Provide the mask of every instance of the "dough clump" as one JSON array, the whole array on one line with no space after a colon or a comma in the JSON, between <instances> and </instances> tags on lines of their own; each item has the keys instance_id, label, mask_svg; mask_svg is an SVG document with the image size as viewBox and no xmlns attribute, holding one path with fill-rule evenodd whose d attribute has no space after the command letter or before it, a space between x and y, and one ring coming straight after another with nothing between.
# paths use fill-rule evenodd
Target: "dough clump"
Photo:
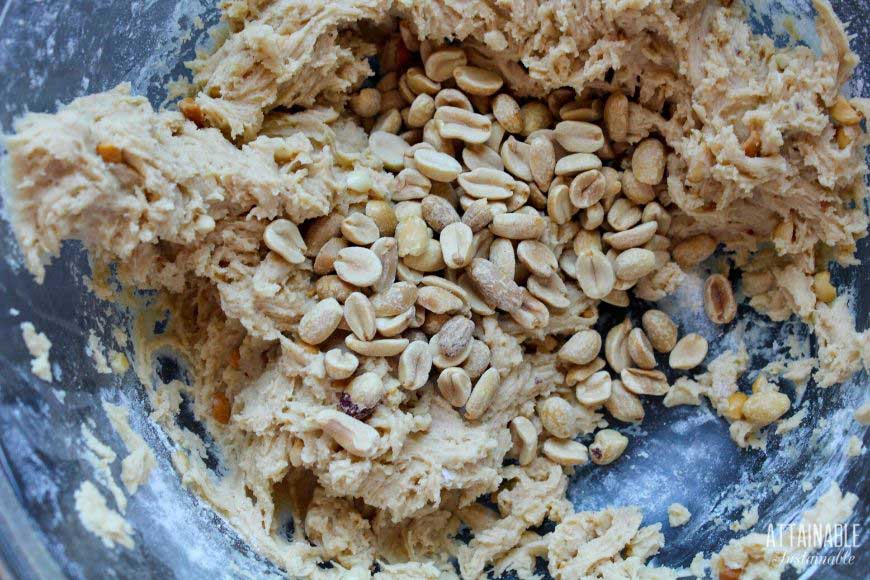
<instances>
[{"instance_id":1,"label":"dough clump","mask_svg":"<svg viewBox=\"0 0 870 580\"><path fill-rule=\"evenodd\" d=\"M841 382L862 367L869 338L856 332L845 301L830 284L827 263L855 264L855 241L866 234L864 102L840 94L856 63L841 24L825 1L816 2L821 50L775 47L770 39L752 34L739 4L684 0L614 1L446 2L231 0L222 3L226 32L214 50L191 63L195 92L174 110L156 111L126 85L75 100L55 114L27 114L7 140L13 189L9 205L26 264L39 282L64 240L79 240L91 251L96 275L114 274L127 287L161 291L138 323L136 366L161 424L178 447L172 459L186 485L212 503L254 546L296 577L337 577L349 570L367 578L416 578L452 577L474 578L510 570L531 579L541 556L553 577L674 577L674 571L647 566L665 542L659 524L643 526L640 509L631 505L577 513L565 496L570 474L591 460L602 468L625 452L630 440L607 427L612 418L635 424L643 419L643 397L666 395L665 404L699 404L701 393L731 422L734 441L753 446L782 401L774 387L749 416L728 414L749 355L744 350L719 356L696 381L683 376L672 385L655 368L664 328L625 324L596 331L599 304L627 307L631 297L654 302L675 291L684 274L722 245L742 274L741 288L753 306L778 321L795 314L814 327L819 339L817 382L824 387ZM192 397L195 411L222 451L221 477L207 469L203 441L174 423L184 393ZM168 345L182 355L193 372L192 384L149 385L153 353ZM782 562L755 561L749 540L728 547L713 565L777 574ZM132 494L155 462L119 427L131 454L124 462L123 480ZM108 512L95 533L127 546L130 532ZM77 494L77 504L105 513L105 499L87 482ZM153 312L172 311L166 333L153 337ZM380 64L376 88L363 88L374 55ZM577 439L596 434L589 448Z\"/></svg>"}]
</instances>

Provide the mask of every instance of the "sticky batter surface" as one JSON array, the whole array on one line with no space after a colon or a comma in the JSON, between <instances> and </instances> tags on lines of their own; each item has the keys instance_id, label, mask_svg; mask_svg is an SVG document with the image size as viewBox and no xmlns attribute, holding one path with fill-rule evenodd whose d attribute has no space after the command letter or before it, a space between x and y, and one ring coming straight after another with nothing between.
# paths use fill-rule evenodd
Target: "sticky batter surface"
<instances>
[{"instance_id":1,"label":"sticky batter surface","mask_svg":"<svg viewBox=\"0 0 870 580\"><path fill-rule=\"evenodd\" d=\"M590 207L576 207L567 222L558 218L553 182L573 188L575 172L541 181L514 164L510 199L489 201L490 213L536 216L534 239L559 266L547 272L494 217L474 232L474 257L496 263L493 238L509 241L521 295L498 294L475 273L470 254L450 268L446 236L424 207L426 194L447 200L464 222L474 197L460 179L431 178L423 197L408 193L409 170L423 161L406 150L421 141L470 165L461 152L474 144L450 137L436 113L427 126L406 126L417 97L407 72L449 47L461 47L466 64L492 72L524 109L523 128L485 139L509 166L502 141L548 139L560 161L570 154L555 128L561 117L604 126L604 144L589 153L616 189L595 203L639 212L654 201L669 217L644 244L656 266L638 279L613 281L603 302L658 301L676 289L689 265L674 249L699 235L722 247L742 276L733 277L753 307L779 321L795 314L815 329L819 350L794 376L825 387L845 381L869 359L868 337L856 332L845 299L825 293L827 263L855 264L855 241L866 234L864 101L840 94L857 62L842 26L824 0L816 2L821 51L799 46L777 50L770 39L751 34L740 5L710 1L619 0L535 1L231 0L222 3L227 32L215 50L191 63L196 91L179 110L156 111L126 86L75 100L55 114L29 114L7 140L11 166L13 226L29 268L39 282L64 240L80 240L90 250L97 278L111 265L126 288L159 289L159 305L172 311L168 332L154 338L142 316L135 364L151 397L155 416L178 446L173 458L180 477L290 576L408 578L481 577L491 570L532 578L540 556L554 578L676 577L674 570L646 566L665 541L658 524L644 526L641 510L633 505L577 514L564 495L575 465L603 462L620 440L566 444L624 422L643 421L642 397L664 395L667 405L698 404L703 396L731 425L731 437L741 446L758 446L765 425L733 410L748 359L745 350L730 351L653 392L631 392L606 343L584 362L560 352L569 338L597 325L599 305L577 260L584 232L598 232L602 257L620 226L615 217L593 227ZM418 341L449 359L434 337L449 324L459 349L452 355L475 389L456 406L445 393L440 370L413 358L428 377L419 388L409 388L400 371L402 352ZM714 573L778 578L784 558L758 549L758 534L733 542L711 560ZM394 110L404 132L398 165L375 136L390 108L365 117L351 106L367 78L375 76L381 99L403 98ZM383 277L356 287L322 248L337 238L336 247L374 248ZM173 423L185 391L222 453L220 476L206 468L203 441ZM167 346L182 354L193 372L193 384L149 385L153 353ZM130 531L93 486L84 485L76 498L107 517L87 524L123 546L131 542ZM811 524L846 520L857 498L833 487L810 515ZM664 148L663 172L653 184L638 185L640 144L652 140ZM306 312L330 317L331 299L340 306L339 320L320 342L307 339ZM603 368L611 374L604 399L584 404L576 384ZM366 317L348 311L354 292L376 307L378 339L357 337ZM605 103L613 93L629 96L622 134L603 121ZM393 313L384 294L398 282L415 287L416 301ZM327 352L352 352L358 363L349 376L338 378ZM363 214L376 224L377 241L365 241L348 216ZM128 489L153 457L131 448ZM485 369L494 369L498 385L491 394L475 395ZM47 358L49 344L25 328L34 356ZM425 241L419 248L401 233L422 222ZM374 398L352 380L368 372L378 386ZM490 114L491 96L468 99L474 113ZM535 433L530 458L522 459L522 426ZM621 247L608 257L620 272L629 269ZM777 384L765 383L756 390L779 395ZM549 534L535 531L547 520L556 524ZM295 525L292 540L283 533L288 519ZM457 84L445 78L433 94ZM534 110L551 119L535 126ZM456 317L473 322L469 336ZM521 162L530 152L516 144Z\"/></svg>"}]
</instances>

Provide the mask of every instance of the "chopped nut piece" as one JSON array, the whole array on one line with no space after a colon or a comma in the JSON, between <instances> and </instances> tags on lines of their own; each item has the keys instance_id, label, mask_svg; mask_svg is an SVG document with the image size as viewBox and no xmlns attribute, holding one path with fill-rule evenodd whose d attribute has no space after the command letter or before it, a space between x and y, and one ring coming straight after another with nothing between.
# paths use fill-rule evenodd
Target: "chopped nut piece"
<instances>
[{"instance_id":1,"label":"chopped nut piece","mask_svg":"<svg viewBox=\"0 0 870 580\"><path fill-rule=\"evenodd\" d=\"M606 371L599 370L581 381L577 382L575 389L575 396L581 404L589 406L597 406L606 402L611 397L611 386L612 380L610 374Z\"/></svg>"},{"instance_id":2,"label":"chopped nut piece","mask_svg":"<svg viewBox=\"0 0 870 580\"><path fill-rule=\"evenodd\" d=\"M398 257L413 256L420 256L425 252L430 239L426 223L421 217L415 216L411 216L405 219L401 219L398 224L396 230L396 239L398 247Z\"/></svg>"},{"instance_id":3,"label":"chopped nut piece","mask_svg":"<svg viewBox=\"0 0 870 580\"><path fill-rule=\"evenodd\" d=\"M341 226L341 231L345 238L352 243L362 246L366 246L370 245L381 236L376 224L371 218L362 213L356 212L343 219Z\"/></svg>"},{"instance_id":4,"label":"chopped nut piece","mask_svg":"<svg viewBox=\"0 0 870 580\"><path fill-rule=\"evenodd\" d=\"M631 248L624 251L617 256L614 265L615 275L620 280L632 282L640 279L653 271L656 265L656 261L654 253L648 250L641 248Z\"/></svg>"},{"instance_id":5,"label":"chopped nut piece","mask_svg":"<svg viewBox=\"0 0 870 580\"><path fill-rule=\"evenodd\" d=\"M716 240L710 236L705 234L701 234L687 239L681 242L675 246L672 252L674 261L684 269L692 268L708 258L715 251L717 244Z\"/></svg>"},{"instance_id":6,"label":"chopped nut piece","mask_svg":"<svg viewBox=\"0 0 870 580\"><path fill-rule=\"evenodd\" d=\"M375 317L375 311L368 297L359 292L353 292L346 300L344 306L344 318L353 333L361 340L365 341L372 340L376 334Z\"/></svg>"},{"instance_id":7,"label":"chopped nut piece","mask_svg":"<svg viewBox=\"0 0 870 580\"><path fill-rule=\"evenodd\" d=\"M370 249L358 247L350 247L339 250L338 257L334 264L336 274L343 280L355 286L360 287L372 286L380 277L383 269L382 265L376 254Z\"/></svg>"},{"instance_id":8,"label":"chopped nut piece","mask_svg":"<svg viewBox=\"0 0 870 580\"><path fill-rule=\"evenodd\" d=\"M836 288L830 283L830 273L826 271L815 273L813 280L813 291L819 301L826 303L832 302L837 297Z\"/></svg>"},{"instance_id":9,"label":"chopped nut piece","mask_svg":"<svg viewBox=\"0 0 870 580\"><path fill-rule=\"evenodd\" d=\"M325 433L329 434L338 444L351 454L361 457L372 457L376 451L379 435L375 429L361 421L341 412L332 410L324 410L317 415L316 420Z\"/></svg>"},{"instance_id":10,"label":"chopped nut piece","mask_svg":"<svg viewBox=\"0 0 870 580\"><path fill-rule=\"evenodd\" d=\"M590 153L574 153L563 157L557 161L554 172L557 176L570 175L574 175L586 171L594 169L598 169L602 167L601 159L595 155Z\"/></svg>"},{"instance_id":11,"label":"chopped nut piece","mask_svg":"<svg viewBox=\"0 0 870 580\"><path fill-rule=\"evenodd\" d=\"M477 144L485 143L489 139L492 123L489 117L460 108L449 106L444 106L436 109L434 119L438 133L443 139L457 139L466 143Z\"/></svg>"},{"instance_id":12,"label":"chopped nut piece","mask_svg":"<svg viewBox=\"0 0 870 580\"><path fill-rule=\"evenodd\" d=\"M426 76L433 81L438 82L442 82L451 78L456 68L467 64L467 58L463 49L458 47L449 47L437 51L433 53L425 60L424 65Z\"/></svg>"},{"instance_id":13,"label":"chopped nut piece","mask_svg":"<svg viewBox=\"0 0 870 580\"><path fill-rule=\"evenodd\" d=\"M486 199L478 199L470 204L465 210L461 221L470 227L475 234L490 224L493 218L493 213Z\"/></svg>"},{"instance_id":14,"label":"chopped nut piece","mask_svg":"<svg viewBox=\"0 0 870 580\"><path fill-rule=\"evenodd\" d=\"M714 324L726 324L732 321L736 315L737 308L730 282L727 278L719 274L715 274L708 277L705 283L704 292L704 305L707 316Z\"/></svg>"},{"instance_id":15,"label":"chopped nut piece","mask_svg":"<svg viewBox=\"0 0 870 580\"><path fill-rule=\"evenodd\" d=\"M372 152L383 164L386 169L397 171L401 170L404 166L404 153L409 147L408 143L396 134L382 130L374 130L369 137L369 146Z\"/></svg>"},{"instance_id":16,"label":"chopped nut piece","mask_svg":"<svg viewBox=\"0 0 870 580\"><path fill-rule=\"evenodd\" d=\"M305 259L304 253L307 248L305 243L296 225L291 221L284 219L278 219L271 222L264 231L264 241L267 247L278 254L288 262L292 264L301 264Z\"/></svg>"},{"instance_id":17,"label":"chopped nut piece","mask_svg":"<svg viewBox=\"0 0 870 580\"><path fill-rule=\"evenodd\" d=\"M758 157L761 150L761 135L757 130L753 130L744 142L743 141L742 147L745 155L749 157Z\"/></svg>"},{"instance_id":18,"label":"chopped nut piece","mask_svg":"<svg viewBox=\"0 0 870 580\"><path fill-rule=\"evenodd\" d=\"M528 144L521 142L511 136L503 142L500 151L501 159L506 170L517 178L526 181L530 181L532 177L531 169L529 164L530 160L530 147Z\"/></svg>"},{"instance_id":19,"label":"chopped nut piece","mask_svg":"<svg viewBox=\"0 0 870 580\"><path fill-rule=\"evenodd\" d=\"M556 273L559 267L556 257L552 250L546 245L540 242L529 240L524 240L519 243L516 250L517 257L533 274L546 278Z\"/></svg>"},{"instance_id":20,"label":"chopped nut piece","mask_svg":"<svg viewBox=\"0 0 870 580\"><path fill-rule=\"evenodd\" d=\"M603 112L604 122L609 138L614 141L620 142L625 141L628 133L629 116L628 107L629 103L626 96L617 92L615 92L610 95L605 103Z\"/></svg>"},{"instance_id":21,"label":"chopped nut piece","mask_svg":"<svg viewBox=\"0 0 870 580\"><path fill-rule=\"evenodd\" d=\"M99 143L96 147L97 154L107 163L119 163L123 162L123 150L115 145L106 143Z\"/></svg>"},{"instance_id":22,"label":"chopped nut piece","mask_svg":"<svg viewBox=\"0 0 870 580\"><path fill-rule=\"evenodd\" d=\"M418 289L417 298L417 304L429 311L438 314L444 314L458 311L463 308L464 302L456 295L444 289L432 286L427 286Z\"/></svg>"},{"instance_id":23,"label":"chopped nut piece","mask_svg":"<svg viewBox=\"0 0 870 580\"><path fill-rule=\"evenodd\" d=\"M178 107L183 116L198 126L196 127L201 127L205 126L205 116L200 106L195 102L194 98L186 97L179 102Z\"/></svg>"},{"instance_id":24,"label":"chopped nut piece","mask_svg":"<svg viewBox=\"0 0 870 580\"><path fill-rule=\"evenodd\" d=\"M372 357L388 357L397 355L403 352L409 343L408 339L402 338L393 338L377 339L369 341L361 341L353 335L348 335L345 339L346 346L351 350L359 354Z\"/></svg>"},{"instance_id":25,"label":"chopped nut piece","mask_svg":"<svg viewBox=\"0 0 870 580\"><path fill-rule=\"evenodd\" d=\"M359 375L352 380L347 389L347 393L353 403L362 409L372 409L379 403L384 394L385 389L382 380L380 376L373 372L367 372Z\"/></svg>"},{"instance_id":26,"label":"chopped nut piece","mask_svg":"<svg viewBox=\"0 0 870 580\"><path fill-rule=\"evenodd\" d=\"M468 400L471 393L472 383L466 372L460 368L452 367L443 370L438 377L437 382L439 392L450 405L458 408L464 406Z\"/></svg>"},{"instance_id":27,"label":"chopped nut piece","mask_svg":"<svg viewBox=\"0 0 870 580\"><path fill-rule=\"evenodd\" d=\"M594 153L600 149L604 144L604 137L601 128L594 124L580 121L562 121L556 125L554 133L555 138L566 151L574 153Z\"/></svg>"},{"instance_id":28,"label":"chopped nut piece","mask_svg":"<svg viewBox=\"0 0 870 580\"><path fill-rule=\"evenodd\" d=\"M560 465L570 466L585 465L588 461L588 455L586 446L578 442L571 440L548 439L542 446L542 453L550 460Z\"/></svg>"},{"instance_id":29,"label":"chopped nut piece","mask_svg":"<svg viewBox=\"0 0 870 580\"><path fill-rule=\"evenodd\" d=\"M224 393L220 392L215 392L212 398L212 416L217 422L225 425L229 423L232 411L230 401Z\"/></svg>"},{"instance_id":30,"label":"chopped nut piece","mask_svg":"<svg viewBox=\"0 0 870 580\"><path fill-rule=\"evenodd\" d=\"M701 364L706 356L708 348L707 340L695 333L691 333L686 335L678 341L670 353L669 360L669 364L673 369L688 370L693 368Z\"/></svg>"},{"instance_id":31,"label":"chopped nut piece","mask_svg":"<svg viewBox=\"0 0 870 580\"><path fill-rule=\"evenodd\" d=\"M736 421L743 418L743 411L742 413L743 406L748 397L745 393L738 391L729 396L727 400L727 404L724 410L721 410L721 414L732 421Z\"/></svg>"},{"instance_id":32,"label":"chopped nut piece","mask_svg":"<svg viewBox=\"0 0 870 580\"><path fill-rule=\"evenodd\" d=\"M452 157L441 152L429 149L419 149L414 154L414 159L416 168L427 177L435 181L444 182L450 182L457 178L462 171L461 164Z\"/></svg>"},{"instance_id":33,"label":"chopped nut piece","mask_svg":"<svg viewBox=\"0 0 870 580\"><path fill-rule=\"evenodd\" d=\"M458 181L463 190L471 197L493 201L508 199L513 195L515 180L506 172L490 168L482 167L458 175Z\"/></svg>"},{"instance_id":34,"label":"chopped nut piece","mask_svg":"<svg viewBox=\"0 0 870 580\"><path fill-rule=\"evenodd\" d=\"M632 172L639 182L649 185L657 185L662 181L665 167L665 153L663 144L659 140L652 138L647 138L640 142L636 147L632 157Z\"/></svg>"},{"instance_id":35,"label":"chopped nut piece","mask_svg":"<svg viewBox=\"0 0 870 580\"><path fill-rule=\"evenodd\" d=\"M638 395L645 395L662 396L668 393L669 386L666 376L660 371L631 368L627 368L620 371L620 376L623 386L629 391Z\"/></svg>"},{"instance_id":36,"label":"chopped nut piece","mask_svg":"<svg viewBox=\"0 0 870 580\"><path fill-rule=\"evenodd\" d=\"M566 439L575 436L575 415L570 403L562 397L555 396L551 396L539 402L537 406L537 411L543 427L547 432L557 438Z\"/></svg>"},{"instance_id":37,"label":"chopped nut piece","mask_svg":"<svg viewBox=\"0 0 870 580\"><path fill-rule=\"evenodd\" d=\"M374 88L364 88L358 93L350 97L349 102L350 107L353 112L363 118L372 118L380 112L381 102L381 95L380 91Z\"/></svg>"},{"instance_id":38,"label":"chopped nut piece","mask_svg":"<svg viewBox=\"0 0 870 580\"><path fill-rule=\"evenodd\" d=\"M519 416L513 419L510 424L510 429L515 441L515 448L518 461L522 465L528 465L533 461L537 454L538 435L537 431L531 421L525 417Z\"/></svg>"},{"instance_id":39,"label":"chopped nut piece","mask_svg":"<svg viewBox=\"0 0 870 580\"><path fill-rule=\"evenodd\" d=\"M615 282L615 274L610 261L599 251L592 249L587 249L579 253L576 264L577 279L583 292L590 298L600 299L608 295L613 289Z\"/></svg>"},{"instance_id":40,"label":"chopped nut piece","mask_svg":"<svg viewBox=\"0 0 870 580\"><path fill-rule=\"evenodd\" d=\"M341 306L335 298L327 298L317 303L314 307L307 311L300 321L298 327L299 336L305 342L312 345L317 345L329 338L337 328L343 316L343 311Z\"/></svg>"},{"instance_id":41,"label":"chopped nut piece","mask_svg":"<svg viewBox=\"0 0 870 580\"><path fill-rule=\"evenodd\" d=\"M404 264L413 269L425 273L438 271L445 267L440 242L429 238L423 252L419 255L408 255L403 258Z\"/></svg>"},{"instance_id":42,"label":"chopped nut piece","mask_svg":"<svg viewBox=\"0 0 870 580\"><path fill-rule=\"evenodd\" d=\"M570 198L574 207L578 209L586 209L598 203L604 197L606 186L606 180L604 176L600 171L593 169L579 174L571 181L570 190Z\"/></svg>"},{"instance_id":43,"label":"chopped nut piece","mask_svg":"<svg viewBox=\"0 0 870 580\"><path fill-rule=\"evenodd\" d=\"M410 390L417 390L426 384L432 365L432 356L429 345L423 341L414 341L409 344L402 353L399 359L398 368L398 379L403 388Z\"/></svg>"},{"instance_id":44,"label":"chopped nut piece","mask_svg":"<svg viewBox=\"0 0 870 580\"><path fill-rule=\"evenodd\" d=\"M472 335L475 326L473 321L463 316L455 316L443 324L439 332L439 349L445 356L451 358L455 357L466 350L472 340Z\"/></svg>"},{"instance_id":45,"label":"chopped nut piece","mask_svg":"<svg viewBox=\"0 0 870 580\"><path fill-rule=\"evenodd\" d=\"M356 370L359 364L358 358L353 354L337 348L329 351L325 354L324 361L324 366L328 376L334 380L341 380L349 378Z\"/></svg>"},{"instance_id":46,"label":"chopped nut piece","mask_svg":"<svg viewBox=\"0 0 870 580\"><path fill-rule=\"evenodd\" d=\"M503 85L503 79L498 73L471 66L458 66L453 69L453 76L459 88L469 94L486 96L495 94Z\"/></svg>"},{"instance_id":47,"label":"chopped nut piece","mask_svg":"<svg viewBox=\"0 0 870 580\"><path fill-rule=\"evenodd\" d=\"M604 342L606 360L613 370L618 373L631 365L631 358L628 349L628 338L632 328L630 319L626 318L623 322L611 328L608 332Z\"/></svg>"},{"instance_id":48,"label":"chopped nut piece","mask_svg":"<svg viewBox=\"0 0 870 580\"><path fill-rule=\"evenodd\" d=\"M469 276L475 287L486 301L494 307L509 312L519 309L522 304L523 296L521 288L510 278L506 276L498 267L488 260L475 257L469 271Z\"/></svg>"},{"instance_id":49,"label":"chopped nut piece","mask_svg":"<svg viewBox=\"0 0 870 580\"><path fill-rule=\"evenodd\" d=\"M861 116L858 112L845 97L839 94L837 100L830 110L831 118L838 123L845 125L855 125L861 122Z\"/></svg>"},{"instance_id":50,"label":"chopped nut piece","mask_svg":"<svg viewBox=\"0 0 870 580\"><path fill-rule=\"evenodd\" d=\"M490 228L493 234L505 238L515 240L527 240L539 238L543 233L546 227L546 220L536 213L532 214L516 212L494 215Z\"/></svg>"},{"instance_id":51,"label":"chopped nut piece","mask_svg":"<svg viewBox=\"0 0 870 580\"><path fill-rule=\"evenodd\" d=\"M647 310L642 317L642 326L654 349L659 352L668 353L673 349L677 342L677 326L666 313L659 310Z\"/></svg>"},{"instance_id":52,"label":"chopped nut piece","mask_svg":"<svg viewBox=\"0 0 870 580\"><path fill-rule=\"evenodd\" d=\"M854 141L855 135L850 131L846 128L841 126L842 127L837 127L835 134L835 139L839 149L842 150L847 148Z\"/></svg>"},{"instance_id":53,"label":"chopped nut piece","mask_svg":"<svg viewBox=\"0 0 870 580\"><path fill-rule=\"evenodd\" d=\"M604 429L596 433L593 443L589 448L589 453L593 462L598 465L606 465L611 463L620 457L624 452L628 444L628 438L616 431L611 429Z\"/></svg>"},{"instance_id":54,"label":"chopped nut piece","mask_svg":"<svg viewBox=\"0 0 870 580\"><path fill-rule=\"evenodd\" d=\"M494 368L490 368L482 374L475 384L470 396L465 404L465 415L468 419L475 420L483 416L490 406L493 398L500 384L500 377L498 371Z\"/></svg>"},{"instance_id":55,"label":"chopped nut piece","mask_svg":"<svg viewBox=\"0 0 870 580\"><path fill-rule=\"evenodd\" d=\"M604 404L608 412L619 421L635 423L642 422L645 415L643 404L639 398L624 387L621 380L611 380L611 392L610 396Z\"/></svg>"},{"instance_id":56,"label":"chopped nut piece","mask_svg":"<svg viewBox=\"0 0 870 580\"><path fill-rule=\"evenodd\" d=\"M765 392L754 393L747 398L742 407L742 413L746 420L758 426L765 426L770 424L780 418L789 410L791 403L787 395L774 391L763 391Z\"/></svg>"},{"instance_id":57,"label":"chopped nut piece","mask_svg":"<svg viewBox=\"0 0 870 580\"><path fill-rule=\"evenodd\" d=\"M596 330L587 329L581 330L572 336L559 350L557 356L560 361L580 365L584 365L589 363L595 359L600 351L602 344L601 336Z\"/></svg>"},{"instance_id":58,"label":"chopped nut piece","mask_svg":"<svg viewBox=\"0 0 870 580\"><path fill-rule=\"evenodd\" d=\"M465 267L470 263L472 256L472 249L473 233L470 227L463 223L457 221L448 225L441 231L440 240L441 249L444 262L448 268L456 269Z\"/></svg>"}]
</instances>

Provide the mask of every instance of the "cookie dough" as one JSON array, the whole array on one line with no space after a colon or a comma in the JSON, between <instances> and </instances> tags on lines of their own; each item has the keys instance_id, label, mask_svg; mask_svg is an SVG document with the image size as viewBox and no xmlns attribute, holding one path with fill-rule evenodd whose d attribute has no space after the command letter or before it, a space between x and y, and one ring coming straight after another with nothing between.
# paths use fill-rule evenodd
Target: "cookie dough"
<instances>
[{"instance_id":1,"label":"cookie dough","mask_svg":"<svg viewBox=\"0 0 870 580\"><path fill-rule=\"evenodd\" d=\"M132 537L132 527L119 513L109 507L104 496L100 492L90 481L84 481L75 493L75 506L82 523L87 530L98 536L107 547L113 547L116 543L129 549L135 546Z\"/></svg>"},{"instance_id":2,"label":"cookie dough","mask_svg":"<svg viewBox=\"0 0 870 580\"><path fill-rule=\"evenodd\" d=\"M694 379L683 377L671 387L646 367L653 347L627 323L600 335L595 330L599 300L622 307L633 297L655 302L676 290L686 270L722 245L742 273L742 290L753 306L778 321L794 314L813 326L819 341L817 384L841 383L870 359L867 335L856 333L845 301L828 282L827 263L855 264L855 241L866 234L863 102L840 94L856 63L842 26L825 1L816 2L821 49L775 48L769 38L752 35L739 4L699 1L482 2L232 0L221 3L227 30L214 50L191 63L196 92L174 111L156 111L126 85L75 100L55 114L30 114L19 120L6 144L10 154L13 227L29 269L40 283L63 240L78 239L91 251L97 280L111 263L124 286L160 290L136 325L136 365L160 423L177 446L172 458L184 484L207 500L258 549L294 576L328 577L345 573L388 578L452 577L480 577L490 570L534 578L535 558L544 557L554 578L675 574L646 563L664 545L659 523L645 526L639 508L628 506L576 513L565 495L572 469L589 461L586 446L575 440L608 426L611 416L632 423L643 419L642 395L665 397L665 404L699 404L702 394L732 423L732 437L741 445L762 446L763 421L732 413L732 397L749 360L745 349L725 352ZM206 468L204 442L174 422L184 392L221 450L222 477ZM94 488L83 485L76 498L104 520L84 524L126 546L130 534ZM179 353L192 369L193 383L150 384L154 353L167 346ZM782 562L757 561L751 539L728 547L713 565L778 574ZM817 509L842 522L855 502L841 494ZM377 107L363 107L361 87L379 61ZM140 453L123 481L134 489L149 460ZM154 316L171 311L167 332L153 337ZM474 537L465 545L455 538L466 527ZM549 534L536 531L546 520L556 524ZM288 519L296 531L289 541L283 533Z\"/></svg>"},{"instance_id":3,"label":"cookie dough","mask_svg":"<svg viewBox=\"0 0 870 580\"><path fill-rule=\"evenodd\" d=\"M674 503L669 506L667 511L669 524L672 527L678 527L686 524L691 519L691 513L682 503Z\"/></svg>"},{"instance_id":4,"label":"cookie dough","mask_svg":"<svg viewBox=\"0 0 870 580\"><path fill-rule=\"evenodd\" d=\"M131 428L129 421L129 411L123 407L103 401L103 408L113 427L120 437L129 453L122 461L121 468L121 479L126 489L128 494L132 495L147 481L156 464L156 460L152 451L143 438Z\"/></svg>"},{"instance_id":5,"label":"cookie dough","mask_svg":"<svg viewBox=\"0 0 870 580\"><path fill-rule=\"evenodd\" d=\"M50 354L52 343L44 333L37 332L35 326L30 322L25 322L20 325L24 342L32 358L30 365L32 373L39 378L48 382L52 382L53 378L51 369Z\"/></svg>"}]
</instances>

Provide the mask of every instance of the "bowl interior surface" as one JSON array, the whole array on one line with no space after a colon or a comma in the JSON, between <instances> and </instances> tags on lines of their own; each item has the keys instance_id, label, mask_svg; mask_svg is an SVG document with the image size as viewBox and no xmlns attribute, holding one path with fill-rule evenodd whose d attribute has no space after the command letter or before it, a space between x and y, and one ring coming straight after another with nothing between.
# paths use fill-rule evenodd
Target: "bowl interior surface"
<instances>
[{"instance_id":1,"label":"bowl interior surface","mask_svg":"<svg viewBox=\"0 0 870 580\"><path fill-rule=\"evenodd\" d=\"M90 268L82 246L68 242L40 286L23 270L15 241L5 220L0 220L0 291L0 328L5 339L0 345L0 567L16 577L176 577L193 578L281 576L278 568L255 553L227 522L181 485L170 460L171 443L148 417L150 406L135 375L99 375L84 350L91 330L109 345L112 325L128 326L130 314L93 296L85 287ZM656 400L647 400L647 419L637 427L618 426L632 438L628 453L607 469L582 468L572 477L569 495L577 510L596 510L611 505L639 504L648 523L662 522L667 545L652 563L686 567L699 550L708 555L742 533L727 529L747 505L758 504L760 519L754 530L764 532L769 524L794 522L832 483L865 497L869 487L859 460L845 456L846 440L855 434L870 446L851 414L864 401L867 376L862 372L845 385L825 390L809 387L805 399L809 414L798 429L782 437L771 437L767 453L740 450L729 440L727 424L706 406L666 408ZM0 128L11 133L13 120L26 111L54 111L60 103L128 81L157 107L166 99L166 83L186 73L183 65L208 38L207 29L219 20L212 0L154 0L128 3L105 0L5 0L0 10ZM123 445L102 412L101 400L129 406L132 425L157 453L158 467L147 484L131 497L126 516L135 530L135 549L108 549L77 521L73 494L82 480L93 478L93 469L82 457L82 424L123 456ZM723 330L707 323L702 312L699 278L693 277L663 307L678 317L683 332L696 331L709 338L713 355L745 338L756 371L786 349L789 335L808 336L797 321L776 325L741 305L738 322ZM813 46L810 0L757 0L748 9L754 25L781 43L792 42L785 30L797 30L808 45ZM44 383L30 374L29 359L18 325L29 320L53 341L54 384ZM870 3L833 1L835 9L854 35L853 49L870 62L867 38ZM859 329L867 326L870 303L870 273L858 268L835 271L835 279L850 289ZM854 565L822 570L808 569L803 575L859 578L870 565L870 555L859 551ZM672 530L667 523L667 506L680 501L694 514L688 525ZM851 87L853 95L868 96L869 65L863 63ZM184 372L166 358L155 372L165 379ZM853 522L866 524L870 519L868 508L860 502ZM200 429L190 413L178 419L192 430ZM870 246L863 240L859 245L861 258L870 257Z\"/></svg>"}]
</instances>

